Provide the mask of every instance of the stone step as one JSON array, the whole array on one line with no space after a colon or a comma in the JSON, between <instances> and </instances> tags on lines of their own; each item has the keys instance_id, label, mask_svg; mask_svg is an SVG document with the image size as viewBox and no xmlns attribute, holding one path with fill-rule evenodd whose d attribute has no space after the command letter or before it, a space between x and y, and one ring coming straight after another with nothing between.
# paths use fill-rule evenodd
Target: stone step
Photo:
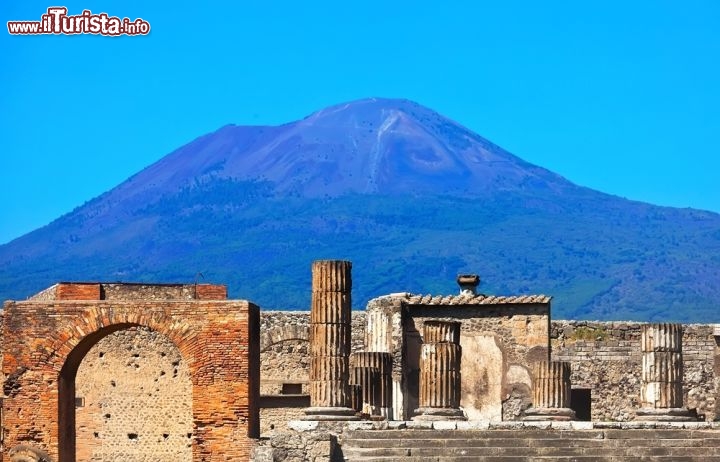
<instances>
[{"instance_id":1,"label":"stone step","mask_svg":"<svg viewBox=\"0 0 720 462\"><path fill-rule=\"evenodd\" d=\"M357 457L401 457L405 456L430 457L479 456L522 456L530 455L543 457L552 456L604 457L613 456L641 457L654 456L693 456L716 456L720 457L720 448L655 447L593 448L574 447L570 448L546 447L457 447L412 447L378 448L347 448L343 450L344 457L351 459Z\"/></svg>"},{"instance_id":2,"label":"stone step","mask_svg":"<svg viewBox=\"0 0 720 462\"><path fill-rule=\"evenodd\" d=\"M655 429L549 430L524 428L517 430L433 430L417 429L395 430L357 430L345 432L341 444L345 460L354 462L399 460L421 462L429 461L440 462L489 461L505 462L535 460L589 462L649 461L660 462L720 462L720 432L711 430L689 429Z\"/></svg>"},{"instance_id":3,"label":"stone step","mask_svg":"<svg viewBox=\"0 0 720 462\"><path fill-rule=\"evenodd\" d=\"M671 439L720 438L720 431L716 430L674 429L604 429L582 430L556 430L534 429L502 430L442 430L420 429L406 429L394 430L350 430L345 433L347 438L356 439L364 438L383 439L395 439L399 437L410 439L424 439L429 437L443 439L466 438L470 436L474 438L568 438L575 439L601 438L610 439Z\"/></svg>"},{"instance_id":4,"label":"stone step","mask_svg":"<svg viewBox=\"0 0 720 462\"><path fill-rule=\"evenodd\" d=\"M570 456L566 457L558 456L550 456L546 457L538 456L471 456L465 457L461 456L449 457L380 457L358 458L350 459L354 462L526 462L530 461L581 462L720 462L720 457L689 456L685 457L671 456L666 457L662 456L642 457L612 456Z\"/></svg>"},{"instance_id":5,"label":"stone step","mask_svg":"<svg viewBox=\"0 0 720 462\"><path fill-rule=\"evenodd\" d=\"M583 439L577 438L573 439L567 438L478 438L474 437L470 438L410 438L398 437L394 439L380 439L370 438L356 439L344 438L344 444L360 448L427 447L564 447L572 448L577 447L603 447L607 448L620 447L679 447L684 448L707 447L720 447L720 439L716 438L676 439L611 439L589 438Z\"/></svg>"}]
</instances>

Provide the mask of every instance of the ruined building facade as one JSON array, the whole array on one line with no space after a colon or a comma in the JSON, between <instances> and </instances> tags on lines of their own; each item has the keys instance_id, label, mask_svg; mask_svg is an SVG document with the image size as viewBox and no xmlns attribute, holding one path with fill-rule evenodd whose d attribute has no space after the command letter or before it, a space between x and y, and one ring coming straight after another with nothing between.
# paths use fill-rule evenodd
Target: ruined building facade
<instances>
[{"instance_id":1,"label":"ruined building facade","mask_svg":"<svg viewBox=\"0 0 720 462\"><path fill-rule=\"evenodd\" d=\"M419 428L467 428L511 422L559 421L632 422L646 419L709 422L717 421L720 386L720 330L713 325L664 325L651 329L639 322L551 321L551 298L545 295L500 297L477 294L478 277L460 276L458 294L438 296L397 293L372 299L364 311L350 311L350 262L315 262L313 280L312 311L264 311L247 301L228 300L224 285L60 283L22 302L6 302L2 315L2 460L123 461L308 460L332 460L334 447L343 444L336 434L349 422L413 422ZM317 421L337 421L338 427L297 437L296 428L316 428ZM265 445L272 457L265 459L252 450ZM289 441L286 432L294 435L293 448L282 447Z\"/></svg>"}]
</instances>

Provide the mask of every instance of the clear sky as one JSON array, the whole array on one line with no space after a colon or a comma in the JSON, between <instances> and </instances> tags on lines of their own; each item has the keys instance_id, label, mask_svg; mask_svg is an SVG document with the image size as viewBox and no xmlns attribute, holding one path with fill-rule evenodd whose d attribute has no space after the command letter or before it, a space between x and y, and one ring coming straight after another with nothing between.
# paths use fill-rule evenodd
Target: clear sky
<instances>
[{"instance_id":1,"label":"clear sky","mask_svg":"<svg viewBox=\"0 0 720 462\"><path fill-rule=\"evenodd\" d=\"M296 120L328 105L371 96L408 98L444 114L528 161L554 171L579 184L613 194L657 204L720 211L720 2L714 1L432 1L226 1L222 2L100 1L66 2L70 15L84 10L150 22L149 36L18 36L7 33L7 20L38 20L51 4L28 0L0 1L0 177L0 244L46 224L111 188L179 146L226 124L278 124Z\"/></svg>"}]
</instances>

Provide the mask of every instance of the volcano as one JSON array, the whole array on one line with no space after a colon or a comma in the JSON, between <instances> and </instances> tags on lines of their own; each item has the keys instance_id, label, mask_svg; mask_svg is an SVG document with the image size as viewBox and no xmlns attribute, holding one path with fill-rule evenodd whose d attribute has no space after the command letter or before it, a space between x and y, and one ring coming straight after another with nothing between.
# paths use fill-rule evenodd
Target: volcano
<instances>
[{"instance_id":1,"label":"volcano","mask_svg":"<svg viewBox=\"0 0 720 462\"><path fill-rule=\"evenodd\" d=\"M279 126L225 126L172 152L109 191L45 226L0 247L0 297L22 299L58 281L83 280L150 282L226 282L231 297L248 299L267 309L308 308L310 295L310 263L317 258L350 259L354 264L353 307L362 309L369 298L393 292L456 293L454 278L459 273L481 273L481 291L496 294L544 293L553 295L553 318L716 321L715 307L720 291L720 215L707 211L662 207L628 200L579 186L544 168L530 164L442 115L411 101L373 98L328 107L295 122Z\"/></svg>"}]
</instances>

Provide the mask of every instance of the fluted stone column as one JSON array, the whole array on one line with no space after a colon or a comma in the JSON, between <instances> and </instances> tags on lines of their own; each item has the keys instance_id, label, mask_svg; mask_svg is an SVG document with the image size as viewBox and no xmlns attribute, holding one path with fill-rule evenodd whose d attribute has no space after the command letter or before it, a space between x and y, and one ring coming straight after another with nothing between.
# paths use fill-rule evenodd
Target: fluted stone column
<instances>
[{"instance_id":1,"label":"fluted stone column","mask_svg":"<svg viewBox=\"0 0 720 462\"><path fill-rule=\"evenodd\" d=\"M525 411L524 420L544 420L565 421L575 419L575 413L570 407L571 379L570 381L571 370L570 363L558 361L543 361L535 364L533 368L533 407Z\"/></svg>"},{"instance_id":2,"label":"fluted stone column","mask_svg":"<svg viewBox=\"0 0 720 462\"><path fill-rule=\"evenodd\" d=\"M460 322L425 321L423 332L424 343L421 348L419 408L416 410L417 416L413 417L414 420L466 420L464 414L460 407L461 377L461 362L462 350L459 343L460 329Z\"/></svg>"},{"instance_id":3,"label":"fluted stone column","mask_svg":"<svg viewBox=\"0 0 720 462\"><path fill-rule=\"evenodd\" d=\"M379 401L379 390L380 373L379 368L364 366L354 367L351 379L351 384L360 386L361 399L362 401L361 410L362 414L373 416L379 416L379 406L376 405Z\"/></svg>"},{"instance_id":4,"label":"fluted stone column","mask_svg":"<svg viewBox=\"0 0 720 462\"><path fill-rule=\"evenodd\" d=\"M306 420L356 420L355 412L351 407L351 396L349 384L349 368L351 313L351 261L314 261L312 268L312 292L310 322L310 393L311 407L305 409Z\"/></svg>"},{"instance_id":5,"label":"fluted stone column","mask_svg":"<svg viewBox=\"0 0 720 462\"><path fill-rule=\"evenodd\" d=\"M642 366L641 385L641 407L636 414L636 420L673 421L690 421L698 419L687 409L683 407L683 373L682 344L683 330L681 324L660 323L643 325L641 329Z\"/></svg>"},{"instance_id":6,"label":"fluted stone column","mask_svg":"<svg viewBox=\"0 0 720 462\"><path fill-rule=\"evenodd\" d=\"M458 322L434 321L425 321L423 327L423 344L446 343L451 343L459 345L460 339L460 330L461 324Z\"/></svg>"},{"instance_id":7,"label":"fluted stone column","mask_svg":"<svg viewBox=\"0 0 720 462\"><path fill-rule=\"evenodd\" d=\"M362 411L363 403L362 390L361 385L354 384L350 384L351 403L350 407L358 413Z\"/></svg>"},{"instance_id":8,"label":"fluted stone column","mask_svg":"<svg viewBox=\"0 0 720 462\"><path fill-rule=\"evenodd\" d=\"M369 403L372 409L371 415L378 415L390 419L392 416L392 391L393 387L392 380L392 354L384 352L358 352L351 355L351 363L356 367L372 368L377 369L379 375L375 384L376 392L372 395L373 400Z\"/></svg>"}]
</instances>

